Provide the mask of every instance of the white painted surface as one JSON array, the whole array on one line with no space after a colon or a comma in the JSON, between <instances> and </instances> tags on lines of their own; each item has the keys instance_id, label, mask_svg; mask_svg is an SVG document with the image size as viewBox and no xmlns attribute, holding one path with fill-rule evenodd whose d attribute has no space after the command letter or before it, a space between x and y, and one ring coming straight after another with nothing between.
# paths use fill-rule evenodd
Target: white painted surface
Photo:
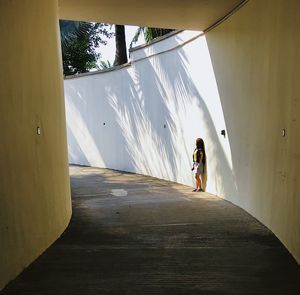
<instances>
[{"instance_id":1,"label":"white painted surface","mask_svg":"<svg viewBox=\"0 0 300 295\"><path fill-rule=\"evenodd\" d=\"M128 192L124 189L112 189L111 192L112 195L115 196L120 197L124 197L128 195Z\"/></svg>"},{"instance_id":2,"label":"white painted surface","mask_svg":"<svg viewBox=\"0 0 300 295\"><path fill-rule=\"evenodd\" d=\"M68 131L69 157L69 163L110 168L144 174L193 186L194 181L191 170L192 156L196 138L201 137L205 140L208 163L207 167L208 173L207 191L223 196L225 185L222 176L225 172L231 177L230 182L234 181L231 159L230 147L227 139L220 135L220 131L226 128L218 91L208 50L205 37L201 37L182 47L177 46L200 33L185 31L151 46L132 52L133 61L154 53L162 53L133 63L132 66L120 70L72 79L65 80L65 89ZM173 47L177 49L163 53Z\"/></svg>"},{"instance_id":3,"label":"white painted surface","mask_svg":"<svg viewBox=\"0 0 300 295\"><path fill-rule=\"evenodd\" d=\"M171 50L175 49L176 47L184 45L185 42L188 42L193 39L203 34L203 32L199 31L185 31L180 33L175 36L171 33L170 37L165 36L160 38L165 38L162 40L154 43L149 46L145 46L144 48L133 49L133 51L131 51L131 61L137 61L142 59L146 57L151 57L152 55Z\"/></svg>"}]
</instances>

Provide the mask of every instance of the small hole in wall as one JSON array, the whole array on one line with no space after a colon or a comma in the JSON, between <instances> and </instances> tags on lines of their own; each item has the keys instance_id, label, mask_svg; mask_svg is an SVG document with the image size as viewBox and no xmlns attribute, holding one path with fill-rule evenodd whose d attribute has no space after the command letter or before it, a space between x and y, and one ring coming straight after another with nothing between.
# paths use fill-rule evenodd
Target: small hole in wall
<instances>
[{"instance_id":1,"label":"small hole in wall","mask_svg":"<svg viewBox=\"0 0 300 295\"><path fill-rule=\"evenodd\" d=\"M282 137L285 137L286 135L286 129L282 129Z\"/></svg>"},{"instance_id":2,"label":"small hole in wall","mask_svg":"<svg viewBox=\"0 0 300 295\"><path fill-rule=\"evenodd\" d=\"M105 121L103 124L104 125L106 125Z\"/></svg>"},{"instance_id":3,"label":"small hole in wall","mask_svg":"<svg viewBox=\"0 0 300 295\"><path fill-rule=\"evenodd\" d=\"M164 128L166 128L166 124L164 124Z\"/></svg>"}]
</instances>

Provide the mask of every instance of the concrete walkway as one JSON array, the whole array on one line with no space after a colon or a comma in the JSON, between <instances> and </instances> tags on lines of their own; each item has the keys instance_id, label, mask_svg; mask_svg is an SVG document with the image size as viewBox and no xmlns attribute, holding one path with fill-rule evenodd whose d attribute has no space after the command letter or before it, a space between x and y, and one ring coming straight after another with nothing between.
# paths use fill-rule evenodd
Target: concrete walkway
<instances>
[{"instance_id":1,"label":"concrete walkway","mask_svg":"<svg viewBox=\"0 0 300 295\"><path fill-rule=\"evenodd\" d=\"M61 238L4 290L2 294L68 295L111 294L243 294L282 294L287 295L300 294L300 268L287 251L272 233L244 211L225 201L206 193L192 193L190 187L138 175L96 168L71 166L71 178L73 205L73 216L70 226Z\"/></svg>"}]
</instances>

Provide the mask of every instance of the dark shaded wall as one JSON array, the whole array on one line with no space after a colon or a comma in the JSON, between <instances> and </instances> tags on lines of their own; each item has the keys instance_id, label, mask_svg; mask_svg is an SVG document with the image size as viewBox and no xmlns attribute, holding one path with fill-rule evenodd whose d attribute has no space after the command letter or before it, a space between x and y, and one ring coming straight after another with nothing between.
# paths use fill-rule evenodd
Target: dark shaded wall
<instances>
[{"instance_id":1,"label":"dark shaded wall","mask_svg":"<svg viewBox=\"0 0 300 295\"><path fill-rule=\"evenodd\" d=\"M68 224L71 214L71 208L70 189L68 171L66 133L63 93L63 86L58 36L58 20L57 1L49 0L45 1L0 1L0 34L1 38L0 53L0 121L1 129L0 154L0 289L18 274L35 259L53 242L59 237ZM40 127L41 134L37 135L37 127Z\"/></svg>"}]
</instances>

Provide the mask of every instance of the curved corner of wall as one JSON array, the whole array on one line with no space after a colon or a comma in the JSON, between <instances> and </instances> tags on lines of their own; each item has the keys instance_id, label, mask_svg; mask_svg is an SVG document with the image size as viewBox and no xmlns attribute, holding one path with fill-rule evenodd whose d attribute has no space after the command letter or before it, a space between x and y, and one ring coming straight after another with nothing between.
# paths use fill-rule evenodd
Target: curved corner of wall
<instances>
[{"instance_id":1,"label":"curved corner of wall","mask_svg":"<svg viewBox=\"0 0 300 295\"><path fill-rule=\"evenodd\" d=\"M45 1L4 1L0 3L0 36L7 42L2 42L0 48L0 62L1 66L0 79L0 123L2 127L1 132L0 155L1 159L0 174L0 289L13 279L59 237L67 227L71 216L71 202L67 153L66 130L63 94L63 84L58 47L58 27L57 0Z\"/></svg>"},{"instance_id":2,"label":"curved corner of wall","mask_svg":"<svg viewBox=\"0 0 300 295\"><path fill-rule=\"evenodd\" d=\"M300 5L298 1L269 0L263 1L251 0L235 13L206 34L184 31L152 45L144 47L132 52L132 65L126 68L106 73L65 80L65 92L69 154L69 161L73 163L110 168L149 175L193 186L193 177L190 168L196 137L202 137L206 143L207 161L207 191L225 198L249 212L273 231L299 262L300 258L300 187L297 178L299 172L300 120L296 117L300 110L299 90L299 37L299 19L296 12Z\"/></svg>"},{"instance_id":3,"label":"curved corner of wall","mask_svg":"<svg viewBox=\"0 0 300 295\"><path fill-rule=\"evenodd\" d=\"M298 117L300 110L300 101L299 97L300 89L298 78L300 74L300 39L295 36L299 36L300 20L298 14L300 7L299 1L270 0L263 1L251 0L235 14L213 30L207 34L207 41L221 98L232 155L232 164L236 182L236 193L231 195L224 191L225 196L249 212L274 232L300 264L300 185L298 180L300 161L300 121Z\"/></svg>"}]
</instances>

